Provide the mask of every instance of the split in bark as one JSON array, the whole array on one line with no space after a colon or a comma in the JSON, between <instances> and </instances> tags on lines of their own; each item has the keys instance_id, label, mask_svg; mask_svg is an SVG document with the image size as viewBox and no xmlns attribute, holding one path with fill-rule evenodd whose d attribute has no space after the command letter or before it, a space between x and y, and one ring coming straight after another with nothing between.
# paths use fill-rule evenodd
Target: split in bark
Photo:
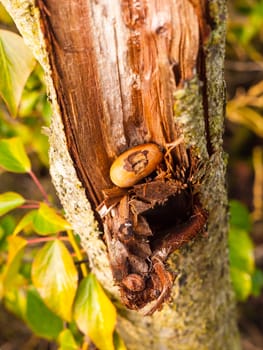
<instances>
[{"instance_id":1,"label":"split in bark","mask_svg":"<svg viewBox=\"0 0 263 350\"><path fill-rule=\"evenodd\" d=\"M173 92L192 77L196 67L201 78L205 83L203 46L210 31L205 3L181 1L177 2L170 1L148 3L143 1L139 4L126 0L112 6L119 11L126 41L124 48L120 47L123 42L123 34L118 31L111 19L112 14L104 11L106 25L112 25L113 53L107 52L108 47L96 47L105 44L105 38L98 38L98 45L93 37L96 24L92 8L86 1L73 1L60 4L53 0L37 1L41 13L42 27L50 57L53 78L62 115L69 150L93 208L114 200L107 190L106 203L103 197L104 189L113 188L109 175L109 169L113 159L122 151L135 145L150 142L156 143L165 150L164 159L151 174L125 192L119 191L117 203L109 208L106 216L96 214L99 222L104 230L114 277L121 290L121 295L125 305L133 309L139 309L152 300L157 300L149 313L161 307L161 302L169 298L173 277L164 266L170 253L191 239L203 229L207 216L198 199L198 184L193 182L198 163L194 154L183 141L168 150L167 145L175 142L181 135L180 126L173 122ZM115 63L105 79L101 79L100 66L106 54L113 55ZM118 101L119 110L106 102L104 92L111 87L112 74L116 85L111 93ZM208 122L206 118L206 135L209 152L211 152ZM121 72L123 68L120 55L125 55L124 59L130 70ZM165 252L164 247L177 240L177 244ZM206 105L206 86L203 87L203 100ZM186 234L184 238L175 238L183 232ZM194 216L199 224L192 222ZM71 24L68 32L68 20ZM189 29L188 23L193 24Z\"/></svg>"}]
</instances>

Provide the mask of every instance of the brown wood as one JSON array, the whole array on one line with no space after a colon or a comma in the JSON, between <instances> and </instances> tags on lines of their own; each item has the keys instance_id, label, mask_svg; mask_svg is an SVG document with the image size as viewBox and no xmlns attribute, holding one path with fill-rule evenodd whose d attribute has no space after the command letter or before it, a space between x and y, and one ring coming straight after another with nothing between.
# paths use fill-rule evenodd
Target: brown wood
<instances>
[{"instance_id":1,"label":"brown wood","mask_svg":"<svg viewBox=\"0 0 263 350\"><path fill-rule=\"evenodd\" d=\"M96 8L96 1L70 0L59 2L55 0L38 0L47 47L49 54L54 82L61 111L69 150L80 178L94 207L103 200L102 190L112 186L109 176L109 169L112 162L121 152L135 145L147 142L154 142L163 146L179 137L180 131L174 122L173 115L173 92L192 76L197 67L199 48L204 38L201 38L202 32L207 32L203 6L183 0L177 1L114 1L100 14L104 19L105 28L97 28L97 21L94 15ZM182 144L175 149L178 161L182 167L188 166L188 159L185 148ZM115 23L121 23L121 27L117 27Z\"/></svg>"},{"instance_id":2,"label":"brown wood","mask_svg":"<svg viewBox=\"0 0 263 350\"><path fill-rule=\"evenodd\" d=\"M119 285L124 304L132 309L142 308L151 301L157 300L151 311L159 309L164 300L169 298L173 280L165 266L167 258L180 244L169 250L169 254L161 254L166 243L158 245L162 248L157 251L155 241L160 239L166 231L172 232L166 242L176 241L178 233L176 226L185 223L188 228L182 235L181 243L186 243L199 232L206 221L206 215L197 231L191 221L198 201L197 194L198 190L192 182L192 175L196 170L197 161L182 140L174 147L170 145L181 137L180 129L174 119L174 94L177 88L183 86L198 71L200 75L205 72L203 44L209 31L206 21L205 3L182 1L114 1L111 6L101 7L102 13L96 12L96 1L64 1L60 3L53 0L38 0L41 13L42 25L50 58L54 84L62 114L68 148L78 174L94 209L99 208L96 215L105 233L115 282ZM123 157L127 165L122 173L133 180L132 190L107 208L108 198L102 197L106 189L114 187L109 177L110 164L122 152L130 148L135 160ZM148 168L148 164L156 164L156 173L146 180L145 193L141 194L136 183L137 171L133 172L138 160L142 159L139 168ZM150 153L142 143L155 143L165 151L157 162L149 159ZM126 187L127 178L120 178L121 187ZM140 209L147 201L150 206L143 213ZM102 28L97 27L97 15L105 19L99 22ZM146 190L157 195L158 199L153 200ZM208 133L208 118L205 112L207 129ZM135 286L135 292L126 286ZM204 107L207 103L204 90ZM138 285L145 287L138 292ZM161 256L156 263L156 256Z\"/></svg>"}]
</instances>

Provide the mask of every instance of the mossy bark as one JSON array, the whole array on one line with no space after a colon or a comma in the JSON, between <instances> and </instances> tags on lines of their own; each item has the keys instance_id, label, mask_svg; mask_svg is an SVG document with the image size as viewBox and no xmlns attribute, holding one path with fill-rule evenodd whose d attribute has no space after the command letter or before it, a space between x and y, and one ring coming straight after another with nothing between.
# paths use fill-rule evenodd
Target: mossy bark
<instances>
[{"instance_id":1,"label":"mossy bark","mask_svg":"<svg viewBox=\"0 0 263 350\"><path fill-rule=\"evenodd\" d=\"M229 276L227 242L227 199L225 183L225 157L222 147L222 140L225 99L223 73L225 22L225 1L215 0L201 5L193 1L181 1L181 5L191 9L191 16L199 17L199 37L203 38L199 43L202 47L198 60L190 60L195 49L187 49L189 54L180 70L180 83L173 87L173 118L184 137L186 144L194 149L195 154L200 160L200 166L194 180L199 185L202 204L209 213L207 233L200 237L172 255L169 260L170 268L179 272L174 285L171 302L164 306L163 310L145 318L139 313L126 310L120 303L116 303L119 310L118 329L126 344L128 349L160 349L193 350L198 349L221 350L239 350L240 346L236 324L235 304ZM51 173L53 181L67 217L81 238L82 244L89 256L91 267L105 288L117 299L119 295L113 281L105 245L101 238L101 233L90 203L87 198L82 178L76 170L76 162L72 160L64 130L63 119L49 59L40 23L40 13L33 1L17 0L10 1L4 0L3 3L14 19L22 35L45 70L49 95L53 106L53 118L49 129ZM202 20L202 16L209 16L210 31ZM96 21L100 21L99 3L94 1L97 5ZM193 69L202 60L201 68ZM179 47L180 43L173 42L174 47ZM105 65L107 61L102 61L97 64ZM119 7L118 2L113 1L115 7ZM179 27L181 19L176 18ZM87 2L94 9L92 2ZM202 73L205 78L200 80ZM186 27L192 25L187 22Z\"/></svg>"}]
</instances>

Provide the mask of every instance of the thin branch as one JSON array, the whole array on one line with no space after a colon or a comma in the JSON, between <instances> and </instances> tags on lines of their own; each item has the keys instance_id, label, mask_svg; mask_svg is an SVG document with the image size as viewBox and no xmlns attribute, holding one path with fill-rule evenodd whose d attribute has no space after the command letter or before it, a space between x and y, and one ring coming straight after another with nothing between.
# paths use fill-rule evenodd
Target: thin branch
<instances>
[{"instance_id":1,"label":"thin branch","mask_svg":"<svg viewBox=\"0 0 263 350\"><path fill-rule=\"evenodd\" d=\"M29 245L34 244L35 244L51 241L56 239L56 236L52 236L50 237L43 237L39 238L29 239L27 241ZM59 240L64 241L69 241L69 238L67 237L59 237Z\"/></svg>"},{"instance_id":2,"label":"thin branch","mask_svg":"<svg viewBox=\"0 0 263 350\"><path fill-rule=\"evenodd\" d=\"M49 203L48 195L47 194L45 190L40 182L32 170L31 169L28 173L31 177L34 182L43 196L46 202Z\"/></svg>"}]
</instances>

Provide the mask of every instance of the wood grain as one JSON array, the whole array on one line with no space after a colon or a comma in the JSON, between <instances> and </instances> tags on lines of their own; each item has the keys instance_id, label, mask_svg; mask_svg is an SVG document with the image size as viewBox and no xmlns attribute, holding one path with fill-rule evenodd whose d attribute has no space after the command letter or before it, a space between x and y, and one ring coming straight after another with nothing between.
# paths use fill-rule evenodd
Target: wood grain
<instances>
[{"instance_id":1,"label":"wood grain","mask_svg":"<svg viewBox=\"0 0 263 350\"><path fill-rule=\"evenodd\" d=\"M79 177L87 191L87 195L94 208L103 200L102 190L113 186L109 177L109 169L112 162L121 152L137 144L152 142L162 145L173 141L179 137L180 131L173 118L173 93L189 79L197 68L200 43L200 29L199 6L192 2L184 0L144 1L98 1L68 0L61 2L54 0L38 0L43 28L58 100L61 110L69 150ZM188 156L183 142L175 149L174 155L181 167L188 167Z\"/></svg>"}]
</instances>

